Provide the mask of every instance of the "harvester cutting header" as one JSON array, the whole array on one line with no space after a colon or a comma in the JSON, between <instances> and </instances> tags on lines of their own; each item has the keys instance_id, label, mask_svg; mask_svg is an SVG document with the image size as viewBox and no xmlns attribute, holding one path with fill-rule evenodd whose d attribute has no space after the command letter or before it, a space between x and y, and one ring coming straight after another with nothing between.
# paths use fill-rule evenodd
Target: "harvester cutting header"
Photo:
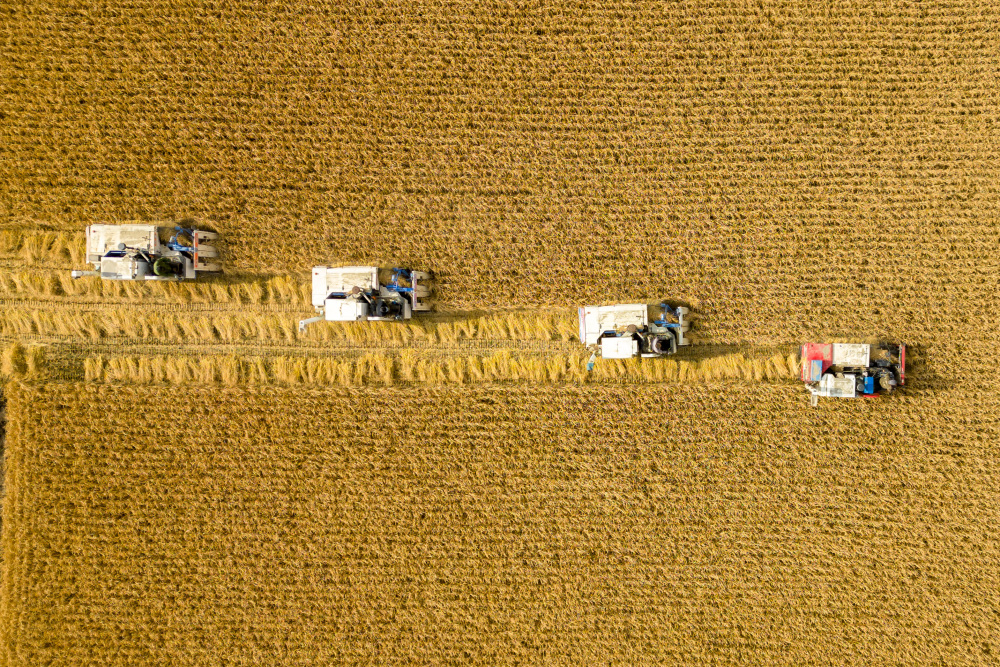
<instances>
[{"instance_id":1,"label":"harvester cutting header","mask_svg":"<svg viewBox=\"0 0 1000 667\"><path fill-rule=\"evenodd\" d=\"M621 304L605 306L585 306L579 308L579 339L588 347L596 347L603 359L622 359L636 356L647 357L659 357L675 353L679 347L689 345L686 335L691 327L686 317L690 311L684 307L674 308L662 301L660 317L650 322L647 304Z\"/></svg>"},{"instance_id":2,"label":"harvester cutting header","mask_svg":"<svg viewBox=\"0 0 1000 667\"><path fill-rule=\"evenodd\" d=\"M431 277L430 273L404 268L381 269L375 266L359 266L337 267L318 266L312 269L312 303L322 315L300 321L298 330L303 331L309 324L323 320L334 321L399 320L410 319L413 313L430 310L430 306L425 300L431 293L429 282Z\"/></svg>"},{"instance_id":3,"label":"harvester cutting header","mask_svg":"<svg viewBox=\"0 0 1000 667\"><path fill-rule=\"evenodd\" d=\"M811 404L816 405L819 397L838 397L851 398L859 396L873 396L891 392L897 387L905 384L905 345L884 343L878 345L860 344L811 344L803 345L801 351L801 378L811 393Z\"/></svg>"},{"instance_id":4,"label":"harvester cutting header","mask_svg":"<svg viewBox=\"0 0 1000 667\"><path fill-rule=\"evenodd\" d=\"M176 226L172 228L154 225L138 224L106 225L89 225L86 230L86 260L96 269L84 271L74 270L71 277L97 276L112 280L150 280L175 281L196 279L199 273L223 271L217 249L209 243L218 238L216 233Z\"/></svg>"}]
</instances>

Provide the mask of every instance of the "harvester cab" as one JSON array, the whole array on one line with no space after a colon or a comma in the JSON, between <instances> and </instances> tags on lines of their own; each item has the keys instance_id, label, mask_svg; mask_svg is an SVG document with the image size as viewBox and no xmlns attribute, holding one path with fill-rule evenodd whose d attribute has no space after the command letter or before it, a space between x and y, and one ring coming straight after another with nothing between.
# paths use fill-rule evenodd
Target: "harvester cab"
<instances>
[{"instance_id":1,"label":"harvester cab","mask_svg":"<svg viewBox=\"0 0 1000 667\"><path fill-rule=\"evenodd\" d=\"M833 343L829 344L804 344L801 349L801 378L811 393L811 405L817 405L819 397L872 397L890 393L896 388L905 384L905 345L884 343L878 345Z\"/></svg>"},{"instance_id":2,"label":"harvester cab","mask_svg":"<svg viewBox=\"0 0 1000 667\"><path fill-rule=\"evenodd\" d=\"M320 321L369 321L410 319L414 312L428 311L431 307L426 301L431 292L429 283L432 277L429 273L405 268L381 269L375 266L328 267L319 266L312 269L312 303L321 316L300 321L299 330L304 331L309 324Z\"/></svg>"},{"instance_id":3,"label":"harvester cab","mask_svg":"<svg viewBox=\"0 0 1000 667\"><path fill-rule=\"evenodd\" d=\"M606 306L586 306L579 308L579 339L589 348L595 348L602 358L660 357L675 353L679 347L689 345L687 334L691 326L687 320L689 309L682 307L673 308L663 301L660 305L661 315L655 320L649 320L649 307L645 304L622 304Z\"/></svg>"},{"instance_id":4,"label":"harvester cab","mask_svg":"<svg viewBox=\"0 0 1000 667\"><path fill-rule=\"evenodd\" d=\"M179 227L166 227L138 224L92 225L86 228L86 260L94 266L94 270L73 270L72 277L96 276L111 280L148 280L175 281L196 279L200 272L222 272L218 250L210 243L218 237L216 233Z\"/></svg>"}]
</instances>

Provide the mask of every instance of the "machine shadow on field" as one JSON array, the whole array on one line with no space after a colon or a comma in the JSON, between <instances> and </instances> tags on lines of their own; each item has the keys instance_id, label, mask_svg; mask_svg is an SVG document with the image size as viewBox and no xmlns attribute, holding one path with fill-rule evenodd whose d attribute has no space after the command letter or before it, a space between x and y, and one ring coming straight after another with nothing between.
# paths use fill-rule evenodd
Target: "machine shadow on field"
<instances>
[{"instance_id":1,"label":"machine shadow on field","mask_svg":"<svg viewBox=\"0 0 1000 667\"><path fill-rule=\"evenodd\" d=\"M924 344L907 344L906 349L907 354L906 365L906 382L905 388L911 388L915 390L925 390L932 389L936 391L947 391L958 388L960 384L953 374L944 374L936 370L927 362L928 354L928 346Z\"/></svg>"}]
</instances>

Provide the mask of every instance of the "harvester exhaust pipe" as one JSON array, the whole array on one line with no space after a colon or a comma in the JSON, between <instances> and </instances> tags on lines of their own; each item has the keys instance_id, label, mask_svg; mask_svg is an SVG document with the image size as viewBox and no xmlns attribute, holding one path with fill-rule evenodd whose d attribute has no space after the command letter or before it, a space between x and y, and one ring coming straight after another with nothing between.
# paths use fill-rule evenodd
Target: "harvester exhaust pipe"
<instances>
[{"instance_id":1,"label":"harvester exhaust pipe","mask_svg":"<svg viewBox=\"0 0 1000 667\"><path fill-rule=\"evenodd\" d=\"M324 317L320 316L321 317L315 317L302 320L299 322L299 326L298 328L300 333L305 332L307 325L324 320Z\"/></svg>"},{"instance_id":2,"label":"harvester exhaust pipe","mask_svg":"<svg viewBox=\"0 0 1000 667\"><path fill-rule=\"evenodd\" d=\"M71 273L71 278L76 279L88 276L99 276L101 272L94 270L73 270Z\"/></svg>"}]
</instances>

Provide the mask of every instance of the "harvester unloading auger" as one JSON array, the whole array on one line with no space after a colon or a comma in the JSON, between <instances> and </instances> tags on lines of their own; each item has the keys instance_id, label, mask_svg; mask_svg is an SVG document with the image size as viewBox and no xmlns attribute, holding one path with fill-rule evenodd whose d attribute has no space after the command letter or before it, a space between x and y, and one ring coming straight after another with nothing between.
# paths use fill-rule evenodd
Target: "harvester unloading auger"
<instances>
[{"instance_id":1,"label":"harvester unloading auger","mask_svg":"<svg viewBox=\"0 0 1000 667\"><path fill-rule=\"evenodd\" d=\"M375 266L359 266L337 267L318 266L312 269L312 304L320 312L320 316L299 321L299 332L304 331L309 324L325 320L338 321L402 320L411 318L414 312L428 311L431 307L425 300L431 293L430 284L431 274L406 268L381 269Z\"/></svg>"},{"instance_id":2,"label":"harvester unloading auger","mask_svg":"<svg viewBox=\"0 0 1000 667\"><path fill-rule=\"evenodd\" d=\"M906 346L902 344L882 343L877 345L861 344L810 344L801 346L801 378L811 393L811 405L817 405L819 397L832 397L851 398L859 396L872 397L892 392L896 388L905 384L905 364Z\"/></svg>"},{"instance_id":3,"label":"harvester unloading auger","mask_svg":"<svg viewBox=\"0 0 1000 667\"><path fill-rule=\"evenodd\" d=\"M86 259L96 270L72 271L72 277L96 276L112 280L147 280L176 281L196 279L199 273L223 271L217 249L209 243L217 238L217 233L185 228L140 224L104 225L88 225L86 232Z\"/></svg>"},{"instance_id":4,"label":"harvester unloading auger","mask_svg":"<svg viewBox=\"0 0 1000 667\"><path fill-rule=\"evenodd\" d=\"M605 306L585 306L579 308L579 338L588 348L597 347L588 364L588 370L592 368L598 352L604 359L619 359L635 357L660 357L675 353L679 347L691 344L686 335L690 328L687 318L690 309L683 307L673 308L663 301L660 305L661 313L658 319L649 321L649 307L645 304L621 304Z\"/></svg>"}]
</instances>

